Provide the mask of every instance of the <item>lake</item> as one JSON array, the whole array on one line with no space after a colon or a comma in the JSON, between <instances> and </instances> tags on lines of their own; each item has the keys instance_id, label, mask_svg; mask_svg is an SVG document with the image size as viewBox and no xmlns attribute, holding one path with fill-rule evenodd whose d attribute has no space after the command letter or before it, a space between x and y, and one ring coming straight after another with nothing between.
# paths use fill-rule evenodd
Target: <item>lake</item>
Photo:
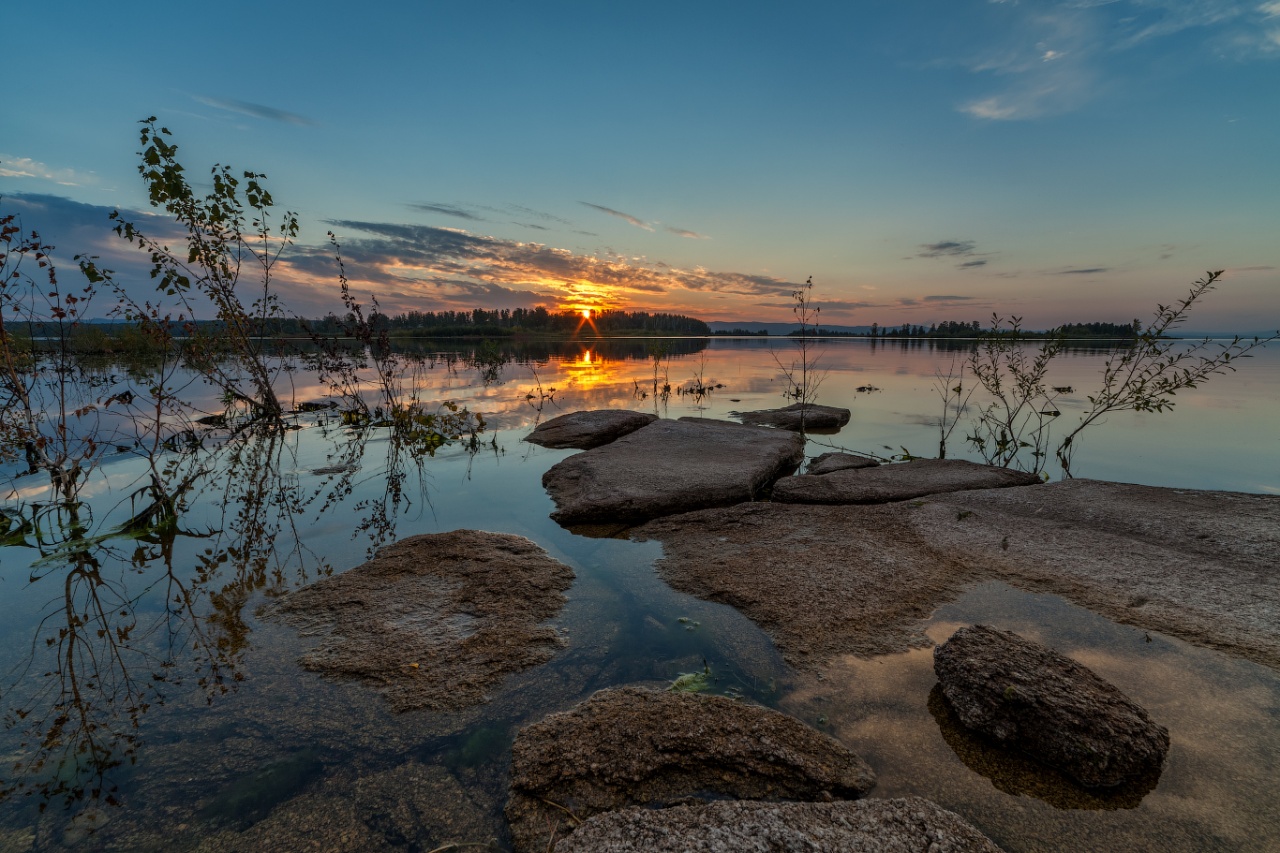
<instances>
[{"instance_id":1,"label":"lake","mask_svg":"<svg viewBox=\"0 0 1280 853\"><path fill-rule=\"evenodd\" d=\"M782 365L796 358L792 342L775 339L685 339L622 339L474 346L413 341L413 385L424 402L452 401L484 419L485 429L422 456L377 427L352 430L333 409L296 414L291 429L253 438L190 434L161 454L141 454L108 410L99 427L116 438L83 487L76 524L48 496L48 477L11 475L8 512L19 505L38 522L25 534L12 523L0 552L0 759L0 851L290 849L300 839L322 839L326 849L360 849L407 763L422 769L419 792L405 792L426 839L508 843L502 815L514 731L606 687L630 683L661 686L706 664L716 675L716 690L783 710L840 739L871 762L880 779L873 796L924 795L964 816L1007 850L1263 850L1280 848L1280 677L1270 669L1111 621L1058 598L986 582L937 610L926 630L939 643L960 625L981 621L1026 633L1090 665L1168 726L1174 743L1157 787L1136 803L1083 803L1040 787L1034 770L1003 765L941 724L929 701L934 682L928 651L834 662L819 675L792 672L764 633L735 610L673 591L653 571L660 545L577 535L554 524L540 475L569 452L521 442L537 422L580 409L628 408L670 417L727 418L732 412L786 405ZM365 561L379 545L409 536L461 528L513 533L533 540L577 573L565 607L551 623L566 643L550 663L511 675L483 704L456 711L391 713L375 690L303 671L295 661L311 645L297 630L258 617L263 601ZM1118 413L1083 434L1071 466L1074 476L1161 486L1280 494L1280 350L1274 347L1179 397L1171 413ZM941 373L955 380L968 352L962 343L841 340L819 342L818 402L852 409L852 422L835 435L809 435L808 455L841 449L889 457L938 455ZM1083 411L1107 355L1102 349L1076 346L1053 363L1057 435ZM180 482L198 457L208 468L182 492L184 505L166 527L128 528L153 477ZM292 363L279 379L280 396L296 404L325 400L329 390L313 372ZM980 459L964 437L977 397L946 444L948 457ZM206 413L220 409L214 390L186 376L186 396ZM103 384L129 381L126 366L98 365ZM391 847L431 850L405 838Z\"/></svg>"}]
</instances>

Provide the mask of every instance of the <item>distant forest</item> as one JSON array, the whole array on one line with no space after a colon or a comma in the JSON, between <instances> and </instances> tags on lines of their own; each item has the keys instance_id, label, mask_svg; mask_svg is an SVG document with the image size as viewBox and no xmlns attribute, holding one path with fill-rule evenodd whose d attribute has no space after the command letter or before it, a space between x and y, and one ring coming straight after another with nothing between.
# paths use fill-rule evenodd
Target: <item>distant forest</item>
<instances>
[{"instance_id":1,"label":"distant forest","mask_svg":"<svg viewBox=\"0 0 1280 853\"><path fill-rule=\"evenodd\" d=\"M699 319L676 314L611 310L593 311L589 322L580 312L568 311L553 312L541 306L531 309L511 309L423 312L416 311L394 315L373 315L370 319L373 326L386 328L393 336L408 335L447 337L500 337L523 333L562 335L580 332L612 334L708 336L711 329ZM326 318L308 323L312 331L324 334L340 334L346 320L330 313Z\"/></svg>"},{"instance_id":2,"label":"distant forest","mask_svg":"<svg viewBox=\"0 0 1280 853\"><path fill-rule=\"evenodd\" d=\"M979 321L963 322L945 321L928 326L905 324L899 327L872 325L869 332L865 333L826 330L819 327L802 332L798 330L790 332L787 336L902 338L972 338L988 333ZM1036 338L1059 334L1069 339L1105 338L1110 339L1124 339L1135 338L1141 329L1141 322L1136 320L1127 324L1100 322L1066 324L1058 328L1045 331L1020 330L1015 337L1022 338ZM1001 336L1014 337L1011 333L1001 332Z\"/></svg>"}]
</instances>

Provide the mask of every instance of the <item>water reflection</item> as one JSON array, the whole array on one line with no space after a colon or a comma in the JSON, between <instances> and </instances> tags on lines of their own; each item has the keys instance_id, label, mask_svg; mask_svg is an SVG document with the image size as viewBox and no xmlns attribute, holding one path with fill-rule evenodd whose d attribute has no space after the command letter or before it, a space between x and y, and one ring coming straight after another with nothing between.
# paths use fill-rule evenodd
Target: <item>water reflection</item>
<instances>
[{"instance_id":1,"label":"water reflection","mask_svg":"<svg viewBox=\"0 0 1280 853\"><path fill-rule=\"evenodd\" d=\"M223 790L274 786L294 796L261 822L261 845L293 815L321 816L346 807L352 786L394 776L406 791L443 767L500 825L504 744L516 727L612 683L664 683L709 661L719 689L792 709L879 761L882 796L911 792L932 796L980 823L1009 849L1089 848L1144 849L1165 820L1177 829L1176 849L1260 849L1276 840L1276 808L1253 794L1275 788L1275 680L1216 656L1199 660L1187 675L1179 657L1143 657L1105 628L1094 638L1069 633L1087 617L1044 613L994 595L991 613L970 599L946 618L998 622L1002 613L1033 613L1016 631L1051 623L1089 665L1116 683L1177 683L1179 697L1136 696L1175 732L1174 752L1157 788L1134 808L1058 810L1023 786L1012 796L975 771L928 711L929 669L873 661L842 682L791 692L787 673L766 638L732 610L680 597L655 578L649 565L659 554L628 543L572 536L546 519L551 506L537 478L565 452L527 446L503 456L538 419L585 408L658 408L670 417L775 407L786 403L767 340L495 341L490 348L414 340L401 350L422 414L445 415L438 400L483 417L431 432L426 423L373 417L381 399L369 383L370 419L345 425L327 386L304 368L284 373L294 403L316 403L268 433L197 422L223 405L193 374L171 370L168 388L192 404L189 414L147 412L156 400L140 394L99 414L112 439L72 504L62 504L20 459L8 467L12 487L0 556L0 690L7 729L0 737L4 799L0 843L67 819L30 817L25 803L121 799L111 831L125 849L144 836L161 848L179 831L191 847L206 833L243 825L232 799L199 816ZM296 671L302 646L284 630L256 623L253 609L263 598L361 562L374 547L405 535L464 527L526 534L580 571L562 620L569 646L548 666L514 677L488 705L446 717L391 718L358 687L324 684ZM1140 482L1259 491L1280 486L1265 465L1280 400L1276 355L1263 353L1241 374L1222 378L1167 418L1120 418L1102 428L1079 462L1083 474ZM958 342L826 343L821 402L853 408L854 420L832 443L864 454L886 445L931 454L938 441L931 384L940 354ZM1089 389L1099 355L1068 352L1053 384ZM155 375L155 366L96 365L112 395ZM293 758L323 778L295 790L281 764ZM457 792L458 783L433 776L430 791ZM676 393L695 386L712 387L709 394ZM64 846L96 846L82 835ZM702 623L690 633L680 616Z\"/></svg>"},{"instance_id":2,"label":"water reflection","mask_svg":"<svg viewBox=\"0 0 1280 853\"><path fill-rule=\"evenodd\" d=\"M935 685L928 695L928 710L936 722L943 739L957 757L973 772L988 779L996 789L1010 795L1035 797L1058 809L1132 809L1138 807L1146 795L1156 788L1160 775L1159 770L1140 779L1113 789L1087 789L1060 773L1018 753L989 742L964 728L945 700L940 685Z\"/></svg>"}]
</instances>

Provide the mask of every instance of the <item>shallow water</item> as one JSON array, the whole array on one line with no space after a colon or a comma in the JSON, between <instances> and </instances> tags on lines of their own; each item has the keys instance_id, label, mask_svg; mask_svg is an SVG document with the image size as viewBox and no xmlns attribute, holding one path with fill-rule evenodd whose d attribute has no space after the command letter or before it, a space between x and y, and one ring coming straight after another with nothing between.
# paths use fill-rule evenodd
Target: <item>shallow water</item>
<instances>
[{"instance_id":1,"label":"shallow water","mask_svg":"<svg viewBox=\"0 0 1280 853\"><path fill-rule=\"evenodd\" d=\"M1081 798L955 740L971 765L957 755L929 704L932 676L928 652L833 664L822 682L790 672L765 634L734 610L674 592L652 571L659 545L574 535L553 524L540 474L570 451L546 450L518 441L537 420L582 408L627 407L670 416L711 416L783 404L776 358L790 358L787 342L683 340L656 368L674 393L655 396L649 342L607 341L549 346L505 367L496 383L465 367L426 371L427 399L453 399L485 415L491 427L477 453L445 448L419 472L380 437L370 438L346 493L320 508L342 476L312 473L342 459L345 431L309 420L237 471L262 471L260 497L290 490L317 498L287 514L259 499L256 520L236 513L255 478L206 485L170 543L112 542L95 552L96 566L54 560L33 567L30 549L0 548L0 689L9 727L0 737L5 766L30 754L21 735L62 711L93 724L98 744L124 763L105 772L101 796L71 802L28 793L58 777L55 766L1 780L26 786L0 803L0 849L233 849L257 832L283 832L335 811L337 797L409 764L439 769L442 790L466 790L465 797L439 796L439 824L506 841L501 818L510 741L517 728L612 684L661 684L709 665L718 690L783 708L837 736L870 760L880 777L877 797L919 792L967 817L1009 850L1272 849L1280 844L1280 819L1269 795L1280 781L1280 687L1273 671L1108 621L1055 598L984 584L937 612L929 634L941 642L959 624L988 621L1054 645L1113 681L1172 730L1173 748L1163 776L1135 807L1058 808ZM390 715L374 690L305 673L293 663L308 643L291 629L257 620L255 609L266 596L361 563L380 540L467 527L526 535L578 575L555 625L566 645L551 663L509 677L486 705L455 712ZM1274 425L1280 412L1280 353L1263 353L1234 374L1215 378L1166 415L1118 415L1090 435L1076 457L1076 475L1150 484L1280 493L1280 455ZM930 386L954 355L927 347L834 340L820 347L827 370L819 402L851 407L854 421L837 435L811 438L810 456L836 446L864 452L936 454L939 403ZM129 514L125 496L142 469L139 459L122 453L104 464L89 489L96 524ZM1051 380L1078 389L1060 402L1068 419L1103 361L1099 353L1070 352ZM72 637L98 668L67 683L65 630L76 614L94 612L109 633ZM387 473L406 473L405 502L387 497ZM297 400L319 397L319 386L295 374ZM683 393L699 374L710 396ZM967 455L957 429L948 455ZM41 485L27 477L15 485L31 496ZM129 634L113 646L110 630Z\"/></svg>"}]
</instances>

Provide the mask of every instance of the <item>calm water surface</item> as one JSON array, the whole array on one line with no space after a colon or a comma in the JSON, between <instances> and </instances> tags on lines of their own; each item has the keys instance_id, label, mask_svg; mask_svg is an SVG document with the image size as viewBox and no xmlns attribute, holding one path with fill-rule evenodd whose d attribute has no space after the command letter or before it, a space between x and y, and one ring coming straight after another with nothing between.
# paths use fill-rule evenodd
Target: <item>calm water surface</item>
<instances>
[{"instance_id":1,"label":"calm water surface","mask_svg":"<svg viewBox=\"0 0 1280 853\"><path fill-rule=\"evenodd\" d=\"M984 621L1051 643L1117 683L1172 730L1171 760L1153 790L1099 802L961 738L929 697L934 684L928 652L835 662L819 677L789 671L767 637L736 611L673 592L652 570L660 545L574 535L551 523L541 473L573 451L546 450L519 441L537 421L583 408L634 408L667 417L714 416L784 404L777 361L795 357L786 341L685 339L667 343L671 355L654 361L648 341L589 341L524 348L493 377L462 359L440 358L421 375L426 400L453 400L484 416L489 427L476 447L446 447L420 465L374 429L357 440L328 414L298 416L298 430L221 455L224 474L201 482L173 537L103 540L70 556L48 543L45 560L25 546L0 547L0 695L6 728L0 734L0 852L75 849L236 849L290 826L315 824L351 791L410 762L437 769L466 796L444 797L427 826L466 825L476 841L507 842L501 817L511 739L518 728L613 684L665 683L708 662L719 690L781 708L834 735L865 756L879 773L878 797L918 792L960 813L1010 850L1280 850L1280 680L1271 670L1114 623L1058 599L985 583L935 613L929 635L942 642L958 625ZM357 565L386 540L461 527L526 535L573 568L578 578L554 624L568 642L554 661L508 678L487 704L457 712L390 715L376 693L360 685L321 679L293 663L307 645L293 630L255 618L263 598ZM1074 461L1076 476L1160 485L1280 494L1280 353L1273 350L1181 397L1173 412L1160 415L1119 414L1086 435ZM810 456L835 447L880 454L937 455L936 373L964 361L964 351L842 340L822 344L820 402L850 407L853 421L837 435L811 437ZM131 514L130 494L147 471L145 460L126 452L110 455L86 488L92 531L106 530ZM1059 399L1062 423L1073 422L1106 356L1077 349L1056 361L1050 383L1074 389ZM297 402L324 398L324 387L303 371L292 372L289 392ZM41 501L45 483L19 477L10 500ZM970 457L960 425L948 445L948 456ZM681 392L712 385L710 395Z\"/></svg>"}]
</instances>

